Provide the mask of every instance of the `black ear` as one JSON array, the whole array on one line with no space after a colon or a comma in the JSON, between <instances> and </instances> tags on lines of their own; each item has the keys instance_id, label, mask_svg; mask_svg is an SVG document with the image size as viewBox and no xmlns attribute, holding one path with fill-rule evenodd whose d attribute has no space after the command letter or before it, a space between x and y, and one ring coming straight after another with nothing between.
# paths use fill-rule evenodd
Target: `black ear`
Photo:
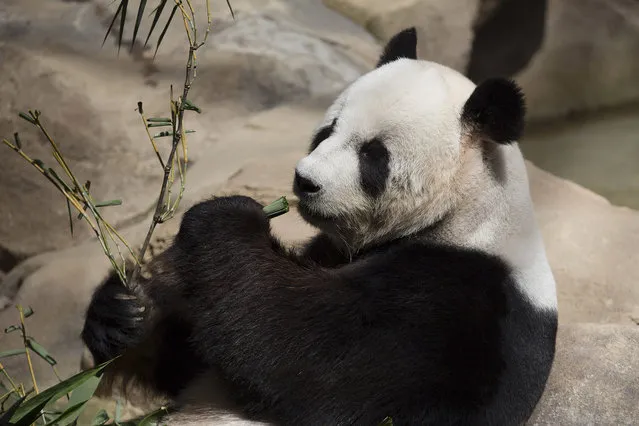
<instances>
[{"instance_id":1,"label":"black ear","mask_svg":"<svg viewBox=\"0 0 639 426\"><path fill-rule=\"evenodd\" d=\"M518 140L522 136L525 123L526 106L524 96L519 86L512 80L501 78L493 78L485 81L476 87L464 106L462 114L462 123L470 128L472 132L483 138L502 144L508 144Z\"/></svg>"},{"instance_id":2,"label":"black ear","mask_svg":"<svg viewBox=\"0 0 639 426\"><path fill-rule=\"evenodd\" d=\"M410 27L399 32L392 37L385 46L384 50L379 59L376 67L379 67L383 65L396 60L400 58L417 59L417 36L415 27Z\"/></svg>"}]
</instances>

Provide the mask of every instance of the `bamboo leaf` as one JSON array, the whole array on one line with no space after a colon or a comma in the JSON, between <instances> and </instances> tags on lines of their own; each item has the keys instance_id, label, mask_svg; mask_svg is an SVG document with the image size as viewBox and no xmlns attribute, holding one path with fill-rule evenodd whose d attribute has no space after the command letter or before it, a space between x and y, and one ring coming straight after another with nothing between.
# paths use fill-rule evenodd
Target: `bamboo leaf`
<instances>
[{"instance_id":1,"label":"bamboo leaf","mask_svg":"<svg viewBox=\"0 0 639 426\"><path fill-rule=\"evenodd\" d=\"M37 124L34 118L22 112L20 112L19 115L19 117L29 122L34 125L36 125Z\"/></svg>"},{"instance_id":2,"label":"bamboo leaf","mask_svg":"<svg viewBox=\"0 0 639 426\"><path fill-rule=\"evenodd\" d=\"M37 165L44 170L45 168L44 162L42 160L38 159L32 159L33 163Z\"/></svg>"},{"instance_id":3,"label":"bamboo leaf","mask_svg":"<svg viewBox=\"0 0 639 426\"><path fill-rule=\"evenodd\" d=\"M101 207L114 206L120 205L122 204L122 200L116 199L118 200L112 200L103 202L99 202L95 204L96 209L97 208Z\"/></svg>"},{"instance_id":4,"label":"bamboo leaf","mask_svg":"<svg viewBox=\"0 0 639 426\"><path fill-rule=\"evenodd\" d=\"M198 112L196 113L201 113L201 109L192 103L190 100L186 99L183 103L185 111L186 110L192 110Z\"/></svg>"},{"instance_id":5,"label":"bamboo leaf","mask_svg":"<svg viewBox=\"0 0 639 426\"><path fill-rule=\"evenodd\" d=\"M87 402L94 394L100 382L100 377L92 377L74 390L71 394L69 401L65 410L56 421L56 426L66 426L75 421L82 412Z\"/></svg>"},{"instance_id":6,"label":"bamboo leaf","mask_svg":"<svg viewBox=\"0 0 639 426\"><path fill-rule=\"evenodd\" d=\"M91 378L100 376L106 366L114 360L110 360L92 369L81 372L45 390L22 404L11 417L11 421L17 426L27 426L35 421L44 407L51 402L55 402L60 398L77 388Z\"/></svg>"},{"instance_id":7,"label":"bamboo leaf","mask_svg":"<svg viewBox=\"0 0 639 426\"><path fill-rule=\"evenodd\" d=\"M107 413L104 409L101 409L96 415L93 420L91 424L91 426L104 426L110 419L110 418Z\"/></svg>"},{"instance_id":8,"label":"bamboo leaf","mask_svg":"<svg viewBox=\"0 0 639 426\"><path fill-rule=\"evenodd\" d=\"M0 416L0 425L8 425L10 424L10 420L15 413L19 408L23 402L26 398L26 396L24 396L19 399L8 409Z\"/></svg>"},{"instance_id":9,"label":"bamboo leaf","mask_svg":"<svg viewBox=\"0 0 639 426\"><path fill-rule=\"evenodd\" d=\"M161 127L172 126L172 123L170 122L167 122L163 123L153 123L147 124L147 127L150 128L157 127Z\"/></svg>"},{"instance_id":10,"label":"bamboo leaf","mask_svg":"<svg viewBox=\"0 0 639 426\"><path fill-rule=\"evenodd\" d=\"M31 337L27 337L26 340L29 347L31 349L38 355L48 363L53 366L57 364L57 361L50 355L46 349Z\"/></svg>"},{"instance_id":11,"label":"bamboo leaf","mask_svg":"<svg viewBox=\"0 0 639 426\"><path fill-rule=\"evenodd\" d=\"M393 426L393 422L391 417L387 417L377 426Z\"/></svg>"},{"instance_id":12,"label":"bamboo leaf","mask_svg":"<svg viewBox=\"0 0 639 426\"><path fill-rule=\"evenodd\" d=\"M124 422L118 422L118 426L148 426L157 425L160 418L168 413L167 407L162 407L150 413Z\"/></svg>"},{"instance_id":13,"label":"bamboo leaf","mask_svg":"<svg viewBox=\"0 0 639 426\"><path fill-rule=\"evenodd\" d=\"M20 327L16 325L12 325L4 329L5 334L6 333L10 333L15 331L20 330Z\"/></svg>"},{"instance_id":14,"label":"bamboo leaf","mask_svg":"<svg viewBox=\"0 0 639 426\"><path fill-rule=\"evenodd\" d=\"M27 318L33 315L34 313L33 309L29 306L23 312L24 317Z\"/></svg>"},{"instance_id":15,"label":"bamboo leaf","mask_svg":"<svg viewBox=\"0 0 639 426\"><path fill-rule=\"evenodd\" d=\"M48 168L47 171L67 192L72 193L73 191L69 185L61 178L59 176L52 168Z\"/></svg>"},{"instance_id":16,"label":"bamboo leaf","mask_svg":"<svg viewBox=\"0 0 639 426\"><path fill-rule=\"evenodd\" d=\"M20 355L25 353L25 349L23 348L21 349L8 350L6 351L0 352L0 358L10 357L11 356Z\"/></svg>"},{"instance_id":17,"label":"bamboo leaf","mask_svg":"<svg viewBox=\"0 0 639 426\"><path fill-rule=\"evenodd\" d=\"M66 201L68 213L69 220L70 232L72 237L74 236L74 232L73 217L72 215L70 201L67 199Z\"/></svg>"},{"instance_id":18,"label":"bamboo leaf","mask_svg":"<svg viewBox=\"0 0 639 426\"><path fill-rule=\"evenodd\" d=\"M158 39L156 47L154 54L154 59L157 54L157 52L164 37L173 18L175 14L178 7L177 3L176 5L175 4L165 26Z\"/></svg>"},{"instance_id":19,"label":"bamboo leaf","mask_svg":"<svg viewBox=\"0 0 639 426\"><path fill-rule=\"evenodd\" d=\"M147 122L152 123L172 123L171 118L166 118L160 117L162 118L147 118Z\"/></svg>"},{"instance_id":20,"label":"bamboo leaf","mask_svg":"<svg viewBox=\"0 0 639 426\"><path fill-rule=\"evenodd\" d=\"M82 412L86 405L86 401L84 402L78 403L68 408L58 416L50 421L47 421L47 425L64 426L68 425L74 422L79 416Z\"/></svg>"},{"instance_id":21,"label":"bamboo leaf","mask_svg":"<svg viewBox=\"0 0 639 426\"><path fill-rule=\"evenodd\" d=\"M132 51L137 37L137 35L142 18L147 1L145 0L140 0L140 3L138 9L136 20L134 25L133 38L132 38L130 51Z\"/></svg>"},{"instance_id":22,"label":"bamboo leaf","mask_svg":"<svg viewBox=\"0 0 639 426\"><path fill-rule=\"evenodd\" d=\"M15 145L20 151L22 148L22 146L20 138L18 133L16 132L15 131L14 136Z\"/></svg>"}]
</instances>

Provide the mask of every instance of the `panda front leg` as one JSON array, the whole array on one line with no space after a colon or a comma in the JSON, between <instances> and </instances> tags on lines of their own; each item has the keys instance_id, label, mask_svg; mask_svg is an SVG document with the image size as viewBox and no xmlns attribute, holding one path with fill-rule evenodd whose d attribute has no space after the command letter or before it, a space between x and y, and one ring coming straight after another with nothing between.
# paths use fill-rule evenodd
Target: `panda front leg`
<instances>
[{"instance_id":1,"label":"panda front leg","mask_svg":"<svg viewBox=\"0 0 639 426\"><path fill-rule=\"evenodd\" d=\"M88 307L81 336L96 364L118 357L106 368L98 394L111 394L117 378L120 389L126 393L129 383L142 388L150 395L175 399L207 367L191 348L190 343L191 324L182 316L148 297L141 299L122 284L116 273L112 272L105 281L96 290ZM167 293L166 283L158 280L152 281L144 286L148 291Z\"/></svg>"},{"instance_id":2,"label":"panda front leg","mask_svg":"<svg viewBox=\"0 0 639 426\"><path fill-rule=\"evenodd\" d=\"M195 205L185 215L174 243L173 259L189 310L185 313L194 324L193 345L208 364L217 365L236 390L238 406L252 419L276 419L275 424L287 425L302 424L377 424L389 415L395 415L399 425L402 419L425 419L417 414L428 409L427 401L415 402L419 395L433 392L428 375L432 371L441 371L443 367L433 364L439 354L428 355L429 348L423 345L423 333L426 329L439 343L438 326L430 321L448 321L448 311L463 321L465 317L452 309L431 317L429 293L433 288L421 283L426 276L437 282L437 274L428 270L442 261L417 247L398 248L337 268L325 268L311 264L301 264L285 250L271 234L269 223L260 204L246 196L218 198ZM408 424L427 424L419 421Z\"/></svg>"}]
</instances>

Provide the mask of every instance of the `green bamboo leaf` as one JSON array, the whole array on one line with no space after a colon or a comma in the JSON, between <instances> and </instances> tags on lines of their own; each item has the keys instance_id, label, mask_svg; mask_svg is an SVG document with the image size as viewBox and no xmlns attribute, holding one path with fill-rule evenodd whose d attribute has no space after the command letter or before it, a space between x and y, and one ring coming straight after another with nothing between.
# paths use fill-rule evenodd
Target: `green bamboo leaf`
<instances>
[{"instance_id":1,"label":"green bamboo leaf","mask_svg":"<svg viewBox=\"0 0 639 426\"><path fill-rule=\"evenodd\" d=\"M120 426L149 426L158 425L158 421L165 415L168 413L168 409L166 407L162 407L150 413L136 418L131 419L127 421L116 423Z\"/></svg>"},{"instance_id":2,"label":"green bamboo leaf","mask_svg":"<svg viewBox=\"0 0 639 426\"><path fill-rule=\"evenodd\" d=\"M99 202L95 204L96 209L97 208L101 207L114 206L120 205L122 204L122 200L116 199L118 200L112 200L103 202Z\"/></svg>"},{"instance_id":3,"label":"green bamboo leaf","mask_svg":"<svg viewBox=\"0 0 639 426\"><path fill-rule=\"evenodd\" d=\"M45 166L43 161L39 159L32 159L33 163L37 165L44 170L45 170Z\"/></svg>"},{"instance_id":4,"label":"green bamboo leaf","mask_svg":"<svg viewBox=\"0 0 639 426\"><path fill-rule=\"evenodd\" d=\"M22 112L20 112L19 115L19 117L29 122L34 125L36 125L37 124L34 118Z\"/></svg>"},{"instance_id":5,"label":"green bamboo leaf","mask_svg":"<svg viewBox=\"0 0 639 426\"><path fill-rule=\"evenodd\" d=\"M14 136L15 145L20 151L22 148L22 146L20 138L18 133L17 132L13 134L15 135Z\"/></svg>"},{"instance_id":6,"label":"green bamboo leaf","mask_svg":"<svg viewBox=\"0 0 639 426\"><path fill-rule=\"evenodd\" d=\"M137 35L142 18L143 13L146 6L147 1L145 0L140 0L140 3L138 9L136 20L134 26L133 38L132 38L130 51L132 52L137 36Z\"/></svg>"},{"instance_id":7,"label":"green bamboo leaf","mask_svg":"<svg viewBox=\"0 0 639 426\"><path fill-rule=\"evenodd\" d=\"M92 369L83 371L45 390L22 404L11 417L11 421L16 426L26 426L34 422L40 414L40 412L48 403L56 401L73 390L77 388L91 378L100 376L106 366L114 360L110 360L99 365Z\"/></svg>"},{"instance_id":8,"label":"green bamboo leaf","mask_svg":"<svg viewBox=\"0 0 639 426\"><path fill-rule=\"evenodd\" d=\"M186 99L187 100L183 101L184 109L187 110L192 110L198 112L196 113L201 113L201 109L192 103L190 100Z\"/></svg>"},{"instance_id":9,"label":"green bamboo leaf","mask_svg":"<svg viewBox=\"0 0 639 426\"><path fill-rule=\"evenodd\" d=\"M99 377L92 377L74 390L71 395L65 410L56 421L56 426L66 426L73 423L82 412L87 402L94 394L101 380Z\"/></svg>"},{"instance_id":10,"label":"green bamboo leaf","mask_svg":"<svg viewBox=\"0 0 639 426\"><path fill-rule=\"evenodd\" d=\"M107 413L104 409L100 409L94 418L91 424L91 426L104 426L110 419L109 415Z\"/></svg>"},{"instance_id":11,"label":"green bamboo leaf","mask_svg":"<svg viewBox=\"0 0 639 426\"><path fill-rule=\"evenodd\" d=\"M391 417L387 417L377 426L393 426L393 422Z\"/></svg>"},{"instance_id":12,"label":"green bamboo leaf","mask_svg":"<svg viewBox=\"0 0 639 426\"><path fill-rule=\"evenodd\" d=\"M157 7L156 7L152 13L156 13L155 14L153 21L146 39L144 45L145 47L148 43L148 39L149 40L152 34L166 4L168 0L160 0L160 2Z\"/></svg>"},{"instance_id":13,"label":"green bamboo leaf","mask_svg":"<svg viewBox=\"0 0 639 426\"><path fill-rule=\"evenodd\" d=\"M152 123L163 123L167 122L168 123L172 123L171 118L165 118L161 117L163 118L149 118L148 117L147 122Z\"/></svg>"},{"instance_id":14,"label":"green bamboo leaf","mask_svg":"<svg viewBox=\"0 0 639 426\"><path fill-rule=\"evenodd\" d=\"M10 333L15 331L20 330L20 327L16 325L12 325L4 329L5 334L6 333Z\"/></svg>"},{"instance_id":15,"label":"green bamboo leaf","mask_svg":"<svg viewBox=\"0 0 639 426\"><path fill-rule=\"evenodd\" d=\"M26 340L29 347L31 349L38 355L48 363L53 366L57 364L57 361L50 355L46 349L31 337L27 337Z\"/></svg>"},{"instance_id":16,"label":"green bamboo leaf","mask_svg":"<svg viewBox=\"0 0 639 426\"><path fill-rule=\"evenodd\" d=\"M148 129L149 128L156 127L161 127L172 126L172 123L170 122L167 122L163 123L153 123L147 124Z\"/></svg>"},{"instance_id":17,"label":"green bamboo leaf","mask_svg":"<svg viewBox=\"0 0 639 426\"><path fill-rule=\"evenodd\" d=\"M34 313L33 309L30 306L25 309L24 308L23 314L25 318L27 318L33 315Z\"/></svg>"},{"instance_id":18,"label":"green bamboo leaf","mask_svg":"<svg viewBox=\"0 0 639 426\"><path fill-rule=\"evenodd\" d=\"M20 355L25 353L25 349L23 348L21 349L8 350L6 351L0 352L0 358L10 357L11 356Z\"/></svg>"},{"instance_id":19,"label":"green bamboo leaf","mask_svg":"<svg viewBox=\"0 0 639 426\"><path fill-rule=\"evenodd\" d=\"M154 59L157 54L157 52L164 37L173 18L175 14L178 7L177 3L176 5L175 4L165 26L158 39L156 47L154 54Z\"/></svg>"},{"instance_id":20,"label":"green bamboo leaf","mask_svg":"<svg viewBox=\"0 0 639 426\"><path fill-rule=\"evenodd\" d=\"M74 236L74 232L73 217L72 215L70 201L67 199L66 201L68 213L69 220L70 232L72 237Z\"/></svg>"},{"instance_id":21,"label":"green bamboo leaf","mask_svg":"<svg viewBox=\"0 0 639 426\"><path fill-rule=\"evenodd\" d=\"M67 192L72 193L73 191L69 185L56 173L54 169L48 167L47 171Z\"/></svg>"},{"instance_id":22,"label":"green bamboo leaf","mask_svg":"<svg viewBox=\"0 0 639 426\"><path fill-rule=\"evenodd\" d=\"M23 402L26 398L26 396L24 396L19 399L8 409L0 416L0 425L8 425L10 424L10 420L15 413L20 407Z\"/></svg>"},{"instance_id":23,"label":"green bamboo leaf","mask_svg":"<svg viewBox=\"0 0 639 426\"><path fill-rule=\"evenodd\" d=\"M82 412L85 407L86 402L82 402L70 407L56 417L46 423L47 425L64 426L68 425L74 422L79 416Z\"/></svg>"}]
</instances>

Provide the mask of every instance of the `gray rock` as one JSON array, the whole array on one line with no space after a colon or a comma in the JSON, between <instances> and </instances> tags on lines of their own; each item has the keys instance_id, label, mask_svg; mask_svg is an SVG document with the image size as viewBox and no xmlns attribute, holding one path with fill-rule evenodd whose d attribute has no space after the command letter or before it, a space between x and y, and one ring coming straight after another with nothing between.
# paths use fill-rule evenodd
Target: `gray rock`
<instances>
[{"instance_id":1,"label":"gray rock","mask_svg":"<svg viewBox=\"0 0 639 426\"><path fill-rule=\"evenodd\" d=\"M634 1L622 0L548 0L545 11L542 3L534 0L507 2L499 0L442 0L438 1L410 0L398 2L359 0L323 0L326 4L358 23L384 42L397 31L409 26L417 26L419 42L418 55L422 58L446 64L479 80L496 75L512 75L521 84L528 98L529 116L531 120L545 120L563 117L571 113L595 110L639 101L639 27L639 8Z\"/></svg>"},{"instance_id":2,"label":"gray rock","mask_svg":"<svg viewBox=\"0 0 639 426\"><path fill-rule=\"evenodd\" d=\"M0 87L0 135L12 141L14 132L19 132L24 151L33 158L42 160L46 166L54 168L59 176L65 175L52 156L49 143L36 128L18 117L18 112L36 109L42 110L42 121L79 179L92 181L91 191L97 202L123 198L127 208L110 207L103 210L106 217L116 225L147 210L154 196L147 189L152 179L160 176L160 170L149 155L149 145L133 144L126 129L126 119L112 102L107 109L108 100L98 108L92 96L99 96L104 88L87 93L82 81L72 74L73 64L62 64L53 57L0 43L0 73L3 77ZM0 215L0 257L6 265L0 265L5 270L18 260L33 254L69 246L90 235L85 223L76 222L74 240L70 235L65 199L50 183L22 158L3 144L0 149L3 166L0 170ZM126 109L135 121L134 102L130 100ZM138 123L138 130L144 131Z\"/></svg>"},{"instance_id":3,"label":"gray rock","mask_svg":"<svg viewBox=\"0 0 639 426\"><path fill-rule=\"evenodd\" d=\"M557 352L550 378L543 395L533 415L527 424L534 426L556 426L633 425L639 423L639 327L632 326L588 324L560 325L558 336Z\"/></svg>"},{"instance_id":4,"label":"gray rock","mask_svg":"<svg viewBox=\"0 0 639 426\"><path fill-rule=\"evenodd\" d=\"M545 119L561 116L571 113L621 105L639 100L639 57L636 53L639 49L639 8L635 2L624 0L549 0L546 37L541 49L528 67L516 77L526 91L529 105L534 118Z\"/></svg>"}]
</instances>

